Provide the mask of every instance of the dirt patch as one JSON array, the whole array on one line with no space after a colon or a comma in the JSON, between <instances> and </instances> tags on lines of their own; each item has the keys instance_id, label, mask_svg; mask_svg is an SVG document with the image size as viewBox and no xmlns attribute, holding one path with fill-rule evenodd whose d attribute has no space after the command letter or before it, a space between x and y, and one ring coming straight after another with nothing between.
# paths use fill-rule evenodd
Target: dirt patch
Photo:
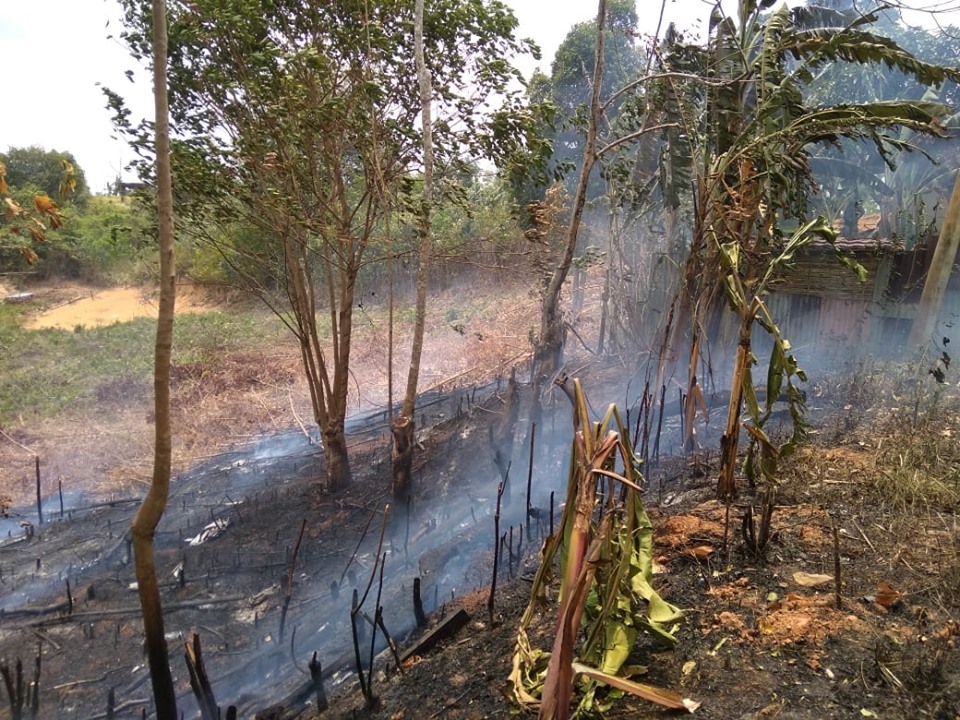
<instances>
[{"instance_id":1,"label":"dirt patch","mask_svg":"<svg viewBox=\"0 0 960 720\"><path fill-rule=\"evenodd\" d=\"M38 329L53 328L71 330L77 327L90 328L147 317L157 318L159 298L156 293L129 287L102 289L75 287L70 289L68 297L53 306L30 317L24 325L27 329ZM191 285L180 285L177 290L176 309L177 313L205 312L214 308L205 301L203 294Z\"/></svg>"}]
</instances>

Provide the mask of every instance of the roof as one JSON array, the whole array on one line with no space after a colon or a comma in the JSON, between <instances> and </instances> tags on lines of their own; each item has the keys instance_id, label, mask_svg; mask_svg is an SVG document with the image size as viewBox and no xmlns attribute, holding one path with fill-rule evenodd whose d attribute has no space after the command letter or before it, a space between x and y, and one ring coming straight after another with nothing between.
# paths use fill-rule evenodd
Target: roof
<instances>
[{"instance_id":1,"label":"roof","mask_svg":"<svg viewBox=\"0 0 960 720\"><path fill-rule=\"evenodd\" d=\"M843 252L858 253L872 252L877 253L891 253L902 252L905 248L900 240L893 238L870 237L854 238L838 237L832 245L826 241L818 238L811 243L811 248L822 249L835 248Z\"/></svg>"}]
</instances>

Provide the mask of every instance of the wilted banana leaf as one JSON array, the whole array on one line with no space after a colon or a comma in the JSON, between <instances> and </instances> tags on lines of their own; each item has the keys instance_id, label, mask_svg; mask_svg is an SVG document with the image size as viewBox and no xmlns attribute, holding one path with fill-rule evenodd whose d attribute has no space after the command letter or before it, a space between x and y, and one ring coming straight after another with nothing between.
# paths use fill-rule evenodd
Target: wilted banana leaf
<instances>
[{"instance_id":1,"label":"wilted banana leaf","mask_svg":"<svg viewBox=\"0 0 960 720\"><path fill-rule=\"evenodd\" d=\"M641 504L642 478L629 439L629 434L615 406L611 405L600 422L590 422L586 398L578 380L568 392L574 403L574 439L566 506L560 531L545 543L543 563L535 578L531 602L521 622L507 695L523 708L540 702L540 718L560 719L568 717L575 687L574 662L584 662L605 677L622 677L639 633L645 629L666 644L674 644L673 627L683 616L682 611L663 600L652 586L653 566L653 528ZM533 616L533 609L545 596L551 573L547 567L560 554L562 582L556 634L550 653L531 649L526 631ZM583 689L581 708L592 705L596 685L588 683ZM586 641L578 652L575 642L582 627L587 630Z\"/></svg>"},{"instance_id":2,"label":"wilted banana leaf","mask_svg":"<svg viewBox=\"0 0 960 720\"><path fill-rule=\"evenodd\" d=\"M574 663L573 668L576 673L581 674L593 680L604 683L623 691L670 709L686 710L691 713L700 707L701 703L683 697L677 692L625 679L579 663Z\"/></svg>"}]
</instances>

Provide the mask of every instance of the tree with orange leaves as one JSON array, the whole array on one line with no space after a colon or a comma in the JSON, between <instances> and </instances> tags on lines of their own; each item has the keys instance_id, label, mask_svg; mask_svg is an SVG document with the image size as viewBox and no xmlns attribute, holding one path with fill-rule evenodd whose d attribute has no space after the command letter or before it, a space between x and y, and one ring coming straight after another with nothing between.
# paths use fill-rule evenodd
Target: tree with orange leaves
<instances>
[{"instance_id":1,"label":"tree with orange leaves","mask_svg":"<svg viewBox=\"0 0 960 720\"><path fill-rule=\"evenodd\" d=\"M0 251L8 249L17 249L28 265L34 265L40 261L34 246L47 241L47 232L63 227L66 219L59 205L45 192L32 192L32 208L22 196L18 198L12 193L7 178L7 164L0 159L0 218ZM61 158L62 178L59 184L59 191L61 202L66 201L77 189L77 172L74 166L69 160Z\"/></svg>"}]
</instances>

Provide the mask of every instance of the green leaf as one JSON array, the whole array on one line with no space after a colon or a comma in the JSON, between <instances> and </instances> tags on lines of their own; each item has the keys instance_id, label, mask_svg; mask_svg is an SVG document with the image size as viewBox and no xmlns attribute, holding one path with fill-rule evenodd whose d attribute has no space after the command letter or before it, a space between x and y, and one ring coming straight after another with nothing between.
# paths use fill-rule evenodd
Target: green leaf
<instances>
[{"instance_id":1,"label":"green leaf","mask_svg":"<svg viewBox=\"0 0 960 720\"><path fill-rule=\"evenodd\" d=\"M859 282L864 283L868 280L868 270L853 257L837 252L836 256L838 261L856 273Z\"/></svg>"},{"instance_id":2,"label":"green leaf","mask_svg":"<svg viewBox=\"0 0 960 720\"><path fill-rule=\"evenodd\" d=\"M734 242L729 242L720 244L721 257L725 269L731 272L738 272L740 260L740 247L738 243Z\"/></svg>"},{"instance_id":3,"label":"green leaf","mask_svg":"<svg viewBox=\"0 0 960 720\"><path fill-rule=\"evenodd\" d=\"M629 656L637 637L637 629L629 626L623 622L614 621L606 623L605 632L605 645L601 665L601 671L615 675L619 673Z\"/></svg>"}]
</instances>

